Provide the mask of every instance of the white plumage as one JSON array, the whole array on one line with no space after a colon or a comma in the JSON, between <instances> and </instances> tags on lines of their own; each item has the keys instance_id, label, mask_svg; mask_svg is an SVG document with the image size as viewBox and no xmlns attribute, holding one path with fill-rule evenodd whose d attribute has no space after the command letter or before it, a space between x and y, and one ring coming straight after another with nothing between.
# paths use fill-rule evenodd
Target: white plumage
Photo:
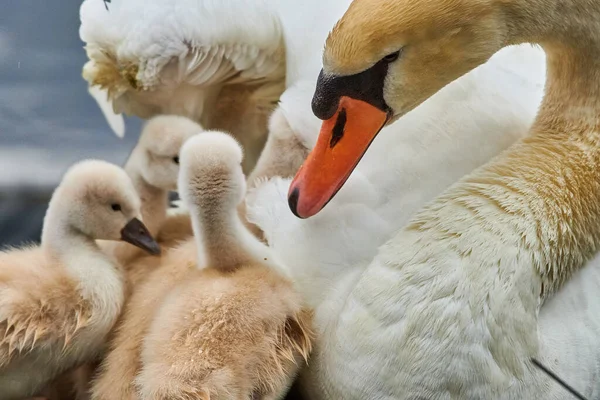
<instances>
[{"instance_id":1,"label":"white plumage","mask_svg":"<svg viewBox=\"0 0 600 400\"><path fill-rule=\"evenodd\" d=\"M334 366L360 364L363 369L373 368L388 369L391 380L397 368L378 364L376 356L371 361L343 359L343 346L348 344L339 328L355 320L363 321L356 328L366 326L372 337L373 346L378 346L377 335L393 334L392 327L372 326L368 314L350 293L361 278L362 288L357 294L376 298L391 286L381 286L373 277L377 272L384 273L380 247L394 236L423 205L434 198L463 175L487 161L525 133L535 114L542 96L545 77L543 50L526 45L503 49L487 63L447 86L418 108L381 132L347 183L321 213L307 220L298 219L290 213L287 203L289 180L277 178L260 184L248 197L248 217L263 229L270 245L290 269L305 296L316 309L316 321L319 331L317 348L302 384L317 398L335 398L323 375L334 377L359 398L361 393L374 393L367 382L354 380L343 370L330 370ZM598 383L600 353L596 341L600 331L600 299L596 294L600 286L600 257L596 257L541 308L539 326L542 361L580 391L591 396L600 394ZM304 114L309 93L295 98L283 96L282 104L289 113L288 119L311 146L316 139L316 131ZM568 399L571 395L539 370L536 379L552 399ZM383 276L380 281L394 282L399 277ZM385 315L385 309L374 301L373 306ZM294 105L302 112L294 114ZM446 304L450 313L453 305ZM383 247L390 249L391 241Z\"/></svg>"},{"instance_id":2,"label":"white plumage","mask_svg":"<svg viewBox=\"0 0 600 400\"><path fill-rule=\"evenodd\" d=\"M304 77L314 78L320 67L320 52L330 26L342 15L350 1L342 0L295 2L234 0L226 1L204 0L168 0L164 1L114 0L106 4L101 0L87 0L82 3L80 36L85 43L89 60L84 67L83 76L91 86L90 93L98 103L112 129L121 137L124 133L122 113L148 118L157 114L183 115L199 122L208 129L228 130L240 140L245 150L245 171L249 171L256 161L266 138L268 116L275 107L283 91Z\"/></svg>"},{"instance_id":3,"label":"white plumage","mask_svg":"<svg viewBox=\"0 0 600 400\"><path fill-rule=\"evenodd\" d=\"M419 208L461 177L490 159L525 134L534 117L542 96L545 73L543 50L527 46L516 46L501 51L487 63L449 85L408 115L382 131L339 193L322 212L307 220L298 220L289 210L287 199L289 180L276 179L261 185L248 196L249 217L263 229L270 243L297 274L307 274L305 287L315 293L323 293L350 265L365 266L375 256L378 247L400 229ZM294 131L310 148L315 144L320 121L310 114L310 98L315 87L307 80L297 84L282 96L281 107ZM323 287L310 283L311 279L328 274L332 276ZM504 63L510 63L515 66L508 71ZM310 293L308 299L320 298Z\"/></svg>"},{"instance_id":4,"label":"white plumage","mask_svg":"<svg viewBox=\"0 0 600 400\"><path fill-rule=\"evenodd\" d=\"M248 195L248 216L263 229L271 247L289 268L305 297L316 309L316 320L321 333L313 363L305 377L314 380L304 385L321 390L320 372L327 370L341 340L336 327L349 315L360 313L359 306L347 301L348 295L371 262L376 265L379 248L401 229L416 211L465 174L497 155L527 131L541 99L545 80L543 51L525 45L503 49L484 65L447 86L408 115L382 131L342 190L321 213L309 220L299 220L290 213L287 203L288 180L277 178L262 183ZM279 99L279 108L299 141L310 149L316 141L320 123L309 108L320 63L322 46L328 30L345 10L350 0L311 2L174 0L166 1L112 0L108 13L101 0L86 0L82 7L81 37L87 44L90 60L83 72L88 82L106 82L114 110L147 117L159 112L182 114L200 121L210 129L219 118L213 104L223 99L222 90L230 85L258 83L258 89L250 97L263 106ZM599 373L597 347L594 342L600 326L595 320L600 304L593 295L600 284L600 259L595 258L541 309L539 327L545 362L581 391L598 395L600 389L590 386ZM541 374L540 378L556 398L568 398L568 394ZM378 285L372 280L371 295L377 294ZM344 370L332 372L343 382ZM394 366L379 366L394 375ZM110 119L118 131L118 121L113 114ZM117 65L114 76L106 66ZM345 382L351 387L365 382ZM104 101L96 92L98 102Z\"/></svg>"},{"instance_id":5,"label":"white plumage","mask_svg":"<svg viewBox=\"0 0 600 400\"><path fill-rule=\"evenodd\" d=\"M199 119L202 114L204 101L210 94L210 88L228 83L275 78L283 74L284 59L281 49L282 36L279 22L265 1L252 1L242 0L225 2L192 0L151 2L142 0L112 1L106 7L102 0L86 0L82 5L80 35L86 46L90 60L84 68L84 76L89 82L100 78L106 63L117 69L111 72L121 73L117 82L111 82L108 87L117 113L129 112L143 116L154 112L151 107L160 107L165 114L182 106L190 118ZM180 97L183 93L186 103Z\"/></svg>"}]
</instances>

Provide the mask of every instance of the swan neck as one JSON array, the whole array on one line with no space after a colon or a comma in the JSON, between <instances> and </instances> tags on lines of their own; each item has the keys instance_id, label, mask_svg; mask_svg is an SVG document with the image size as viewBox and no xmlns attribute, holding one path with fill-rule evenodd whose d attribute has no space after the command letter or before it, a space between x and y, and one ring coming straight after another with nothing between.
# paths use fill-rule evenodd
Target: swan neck
<instances>
[{"instance_id":1,"label":"swan neck","mask_svg":"<svg viewBox=\"0 0 600 400\"><path fill-rule=\"evenodd\" d=\"M571 132L585 131L590 132L598 129L600 125L600 31L597 24L600 19L600 3L592 0L534 0L522 1L500 0L504 8L506 21L508 28L508 44L515 44L527 42L541 45L547 54L547 75L545 93L534 127L544 131Z\"/></svg>"},{"instance_id":2,"label":"swan neck","mask_svg":"<svg viewBox=\"0 0 600 400\"><path fill-rule=\"evenodd\" d=\"M557 45L546 45L545 49L547 54L547 77L544 97L534 124L534 129L551 132L562 133L579 136L598 135L600 127L600 52L589 51Z\"/></svg>"}]
</instances>

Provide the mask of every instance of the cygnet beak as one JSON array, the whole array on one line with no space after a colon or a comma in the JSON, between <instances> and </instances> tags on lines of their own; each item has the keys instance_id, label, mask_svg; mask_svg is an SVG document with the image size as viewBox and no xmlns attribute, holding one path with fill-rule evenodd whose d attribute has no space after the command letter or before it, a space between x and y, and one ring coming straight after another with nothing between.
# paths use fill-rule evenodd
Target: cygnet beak
<instances>
[{"instance_id":1,"label":"cygnet beak","mask_svg":"<svg viewBox=\"0 0 600 400\"><path fill-rule=\"evenodd\" d=\"M153 238L143 223L138 218L134 218L129 221L121 231L121 240L122 240L142 249L153 255L158 255L162 252L159 246Z\"/></svg>"}]
</instances>

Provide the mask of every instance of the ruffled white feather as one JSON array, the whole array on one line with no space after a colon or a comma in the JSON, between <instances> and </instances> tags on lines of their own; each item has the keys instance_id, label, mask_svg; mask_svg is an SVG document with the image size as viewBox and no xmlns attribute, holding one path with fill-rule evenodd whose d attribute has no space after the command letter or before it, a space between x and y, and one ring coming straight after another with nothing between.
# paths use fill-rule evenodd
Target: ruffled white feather
<instances>
[{"instance_id":1,"label":"ruffled white feather","mask_svg":"<svg viewBox=\"0 0 600 400\"><path fill-rule=\"evenodd\" d=\"M80 35L85 43L89 61L84 68L83 76L91 84L98 84L111 95L107 101L95 96L108 121L114 121L110 108L117 114L124 113L147 117L158 112L185 115L199 121L207 101L211 100L218 85L283 78L285 64L279 20L266 1L235 0L226 2L213 0L167 0L155 1L133 0L114 0L106 4L101 0L85 0L80 9L81 22Z\"/></svg>"}]
</instances>

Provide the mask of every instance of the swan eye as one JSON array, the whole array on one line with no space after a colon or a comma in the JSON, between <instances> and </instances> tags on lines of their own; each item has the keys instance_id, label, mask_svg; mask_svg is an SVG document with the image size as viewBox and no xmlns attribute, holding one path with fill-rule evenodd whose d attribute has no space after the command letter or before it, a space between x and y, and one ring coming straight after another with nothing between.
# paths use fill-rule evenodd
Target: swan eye
<instances>
[{"instance_id":1,"label":"swan eye","mask_svg":"<svg viewBox=\"0 0 600 400\"><path fill-rule=\"evenodd\" d=\"M172 158L173 162L178 165L179 165L179 156L176 156Z\"/></svg>"},{"instance_id":2,"label":"swan eye","mask_svg":"<svg viewBox=\"0 0 600 400\"><path fill-rule=\"evenodd\" d=\"M389 63L393 62L397 60L400 54L400 50L399 50L395 52L387 55L382 59L384 62Z\"/></svg>"},{"instance_id":3,"label":"swan eye","mask_svg":"<svg viewBox=\"0 0 600 400\"><path fill-rule=\"evenodd\" d=\"M123 210L122 209L120 204L119 204L116 203L111 205L111 209L116 212L119 211Z\"/></svg>"}]
</instances>

